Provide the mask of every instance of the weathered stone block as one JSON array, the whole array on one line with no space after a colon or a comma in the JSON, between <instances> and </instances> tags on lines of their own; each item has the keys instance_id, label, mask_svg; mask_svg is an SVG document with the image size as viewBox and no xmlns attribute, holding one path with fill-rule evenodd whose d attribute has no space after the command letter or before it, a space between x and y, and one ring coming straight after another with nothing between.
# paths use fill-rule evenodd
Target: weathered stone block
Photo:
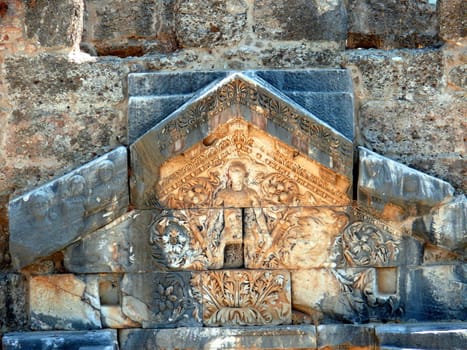
<instances>
[{"instance_id":1,"label":"weathered stone block","mask_svg":"<svg viewBox=\"0 0 467 350\"><path fill-rule=\"evenodd\" d=\"M382 217L393 220L400 220L409 216L426 214L433 207L439 205L450 200L454 193L454 188L448 183L425 174L370 151L362 147L359 147L359 166L358 199L359 203L364 206L370 207L379 212Z\"/></svg>"},{"instance_id":2,"label":"weathered stone block","mask_svg":"<svg viewBox=\"0 0 467 350\"><path fill-rule=\"evenodd\" d=\"M408 269L406 278L405 307L404 320L431 321L454 320L465 320L467 316L467 266L464 262L456 265L451 265L429 266Z\"/></svg>"},{"instance_id":3,"label":"weathered stone block","mask_svg":"<svg viewBox=\"0 0 467 350\"><path fill-rule=\"evenodd\" d=\"M81 38L82 24L84 5L82 1L76 0L35 0L33 1L27 1L26 10L25 27L28 38L37 40L40 45L44 47L60 47L77 48ZM47 17L47 21L43 20Z\"/></svg>"},{"instance_id":4,"label":"weathered stone block","mask_svg":"<svg viewBox=\"0 0 467 350\"><path fill-rule=\"evenodd\" d=\"M467 328L465 323L439 323L426 323L391 325L376 325L375 329L377 341L382 349L414 349L441 350L459 350L464 349L467 341Z\"/></svg>"},{"instance_id":5,"label":"weathered stone block","mask_svg":"<svg viewBox=\"0 0 467 350\"><path fill-rule=\"evenodd\" d=\"M10 222L10 249L14 266L18 268L24 267L40 257L43 257L63 248L83 235L107 224L127 211L129 201L127 179L127 150L121 147L77 169L72 172L11 201L9 206ZM52 234L54 239L45 239Z\"/></svg>"},{"instance_id":6,"label":"weathered stone block","mask_svg":"<svg viewBox=\"0 0 467 350\"><path fill-rule=\"evenodd\" d=\"M414 101L401 100L393 101L368 101L361 106L360 111L359 126L365 147L421 171L448 181L457 188L467 190L464 171L465 167L465 161L462 156L464 152L464 117L467 110L461 98L441 96L426 100L422 99Z\"/></svg>"},{"instance_id":7,"label":"weathered stone block","mask_svg":"<svg viewBox=\"0 0 467 350\"><path fill-rule=\"evenodd\" d=\"M255 24L255 32L261 39L298 40L323 41L332 41L337 42L343 45L346 37L347 23L346 9L344 2L339 0L330 2L296 0L290 1L255 0L254 5L253 16Z\"/></svg>"},{"instance_id":8,"label":"weathered stone block","mask_svg":"<svg viewBox=\"0 0 467 350\"><path fill-rule=\"evenodd\" d=\"M414 223L413 227L413 231L420 236L427 240L430 244L438 246L439 249L444 249L453 253L465 256L467 247L467 200L464 194L454 198L449 202L441 206L434 208L429 214L422 218L417 219Z\"/></svg>"},{"instance_id":9,"label":"weathered stone block","mask_svg":"<svg viewBox=\"0 0 467 350\"><path fill-rule=\"evenodd\" d=\"M319 325L317 328L317 348L321 350L351 350L355 349L362 350L371 350L375 349L375 339L373 327L369 326L343 325Z\"/></svg>"},{"instance_id":10,"label":"weathered stone block","mask_svg":"<svg viewBox=\"0 0 467 350\"><path fill-rule=\"evenodd\" d=\"M192 327L201 325L201 307L191 286L190 281L192 274L187 272L172 272L168 273L157 273L125 274L121 284L122 298L122 310L124 315L135 322L142 324L143 328L155 328L178 327L188 326Z\"/></svg>"},{"instance_id":11,"label":"weathered stone block","mask_svg":"<svg viewBox=\"0 0 467 350\"><path fill-rule=\"evenodd\" d=\"M351 0L348 7L349 11L349 17L347 47L352 48L380 48L384 49L399 48L416 48L432 46L438 44L438 18L436 15L436 5L429 1L409 1L401 2L366 0L362 1L356 0Z\"/></svg>"},{"instance_id":12,"label":"weathered stone block","mask_svg":"<svg viewBox=\"0 0 467 350\"><path fill-rule=\"evenodd\" d=\"M440 35L442 39L447 40L457 40L466 36L467 32L466 27L466 20L465 15L467 10L465 1L459 0L438 0L438 11L439 25Z\"/></svg>"},{"instance_id":13,"label":"weathered stone block","mask_svg":"<svg viewBox=\"0 0 467 350\"><path fill-rule=\"evenodd\" d=\"M247 12L248 8L247 3L243 0L238 0L226 2L221 2L213 0L189 0L182 0L177 2L175 9L175 24L174 28L178 42L181 47L211 47L234 44L241 40L247 23ZM199 11L201 7L204 11Z\"/></svg>"},{"instance_id":14,"label":"weathered stone block","mask_svg":"<svg viewBox=\"0 0 467 350\"><path fill-rule=\"evenodd\" d=\"M122 216L110 224L84 237L64 250L64 265L68 271L76 273L128 272L145 272L153 270L156 266L152 253L150 243L150 229L152 220L156 215L157 211L133 211Z\"/></svg>"},{"instance_id":15,"label":"weathered stone block","mask_svg":"<svg viewBox=\"0 0 467 350\"><path fill-rule=\"evenodd\" d=\"M289 272L277 270L273 271L235 270L227 270L223 271L195 272L192 282L196 295L202 300L203 324L207 326L271 325L286 324L291 324L291 310L290 277Z\"/></svg>"},{"instance_id":16,"label":"weathered stone block","mask_svg":"<svg viewBox=\"0 0 467 350\"><path fill-rule=\"evenodd\" d=\"M57 274L59 275L37 276L31 277L29 284L29 308L31 324L32 328L38 330L48 330L57 329L72 330L97 329L102 327L100 316L100 304L99 300L97 280L92 278L86 281L86 277L80 278L77 276L69 274Z\"/></svg>"},{"instance_id":17,"label":"weathered stone block","mask_svg":"<svg viewBox=\"0 0 467 350\"><path fill-rule=\"evenodd\" d=\"M336 263L332 259L332 250L337 237L348 223L347 207L274 207L261 209L265 216L268 228L267 234L262 234L257 220L253 220L256 216L247 213L244 226L245 264L246 268L279 268L294 269L324 267L328 267Z\"/></svg>"},{"instance_id":18,"label":"weathered stone block","mask_svg":"<svg viewBox=\"0 0 467 350\"><path fill-rule=\"evenodd\" d=\"M372 99L385 99L385 98L411 101L418 98L434 96L443 86L443 56L441 50L433 49L423 50L349 50L344 53L342 65L353 69L356 93L360 97Z\"/></svg>"},{"instance_id":19,"label":"weathered stone block","mask_svg":"<svg viewBox=\"0 0 467 350\"><path fill-rule=\"evenodd\" d=\"M33 350L54 349L83 350L87 349L91 350L111 350L118 349L117 334L116 330L101 330L99 331L61 331L14 333L8 333L2 338L3 349L8 350L24 349Z\"/></svg>"},{"instance_id":20,"label":"weathered stone block","mask_svg":"<svg viewBox=\"0 0 467 350\"><path fill-rule=\"evenodd\" d=\"M12 330L20 330L26 327L28 322L26 310L26 284L23 276L16 274L0 274L0 333Z\"/></svg>"},{"instance_id":21,"label":"weathered stone block","mask_svg":"<svg viewBox=\"0 0 467 350\"><path fill-rule=\"evenodd\" d=\"M110 0L99 1L95 0L86 0L83 37L81 45L82 49L94 55L110 55L122 57L137 56L152 52L171 52L178 48L173 27L173 1L132 1Z\"/></svg>"},{"instance_id":22,"label":"weathered stone block","mask_svg":"<svg viewBox=\"0 0 467 350\"><path fill-rule=\"evenodd\" d=\"M123 330L119 333L119 337L121 350L128 350L139 349L143 350L162 349L166 350L173 349L185 350L192 349L266 349L270 350L275 349L315 349L316 345L316 335L314 326L290 326L258 327L251 326L240 328L193 328L161 329L157 330L153 329Z\"/></svg>"}]
</instances>

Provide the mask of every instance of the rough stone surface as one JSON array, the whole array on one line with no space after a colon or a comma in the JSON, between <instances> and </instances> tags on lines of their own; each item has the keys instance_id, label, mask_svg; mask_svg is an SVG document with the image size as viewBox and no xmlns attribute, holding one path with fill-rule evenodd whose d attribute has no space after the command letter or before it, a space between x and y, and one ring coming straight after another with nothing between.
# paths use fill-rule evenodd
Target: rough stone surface
<instances>
[{"instance_id":1,"label":"rough stone surface","mask_svg":"<svg viewBox=\"0 0 467 350\"><path fill-rule=\"evenodd\" d=\"M387 1L369 0L351 0L348 5L349 11L348 13L349 17L347 47L352 48L380 48L384 49L399 48L414 48L427 47L439 44L438 33L438 19L436 11L436 5L427 0L417 1L411 0L402 2L386 0Z\"/></svg>"},{"instance_id":2,"label":"rough stone surface","mask_svg":"<svg viewBox=\"0 0 467 350\"><path fill-rule=\"evenodd\" d=\"M150 0L138 1L107 0L103 1L95 0L85 0L84 28L81 46L83 50L93 55L103 56L107 55L123 57L138 56L153 52L171 52L177 49L178 45L173 28L173 1L167 0L154 1Z\"/></svg>"},{"instance_id":3,"label":"rough stone surface","mask_svg":"<svg viewBox=\"0 0 467 350\"><path fill-rule=\"evenodd\" d=\"M175 31L178 43L182 47L213 47L223 45L231 45L241 40L247 21L247 3L243 0L234 0L227 2L212 0L177 0L175 7Z\"/></svg>"},{"instance_id":4,"label":"rough stone surface","mask_svg":"<svg viewBox=\"0 0 467 350\"><path fill-rule=\"evenodd\" d=\"M60 47L77 48L79 44L82 29L83 9L84 6L83 1L75 0L28 0L26 3L26 12L25 27L28 38L37 40L41 47Z\"/></svg>"},{"instance_id":5,"label":"rough stone surface","mask_svg":"<svg viewBox=\"0 0 467 350\"><path fill-rule=\"evenodd\" d=\"M100 331L60 331L38 332L14 333L7 334L2 338L3 349L8 350L26 349L31 350L56 349L79 350L114 350L118 347L116 330L102 330Z\"/></svg>"},{"instance_id":6,"label":"rough stone surface","mask_svg":"<svg viewBox=\"0 0 467 350\"><path fill-rule=\"evenodd\" d=\"M467 9L465 1L459 0L438 0L438 14L440 31L440 35L442 39L447 40L456 40L466 36L467 32L466 27L466 15Z\"/></svg>"},{"instance_id":7,"label":"rough stone surface","mask_svg":"<svg viewBox=\"0 0 467 350\"><path fill-rule=\"evenodd\" d=\"M11 261L11 257L9 251L9 240L8 219L7 215L8 209L8 196L4 195L0 195L0 271L7 270L10 266Z\"/></svg>"},{"instance_id":8,"label":"rough stone surface","mask_svg":"<svg viewBox=\"0 0 467 350\"><path fill-rule=\"evenodd\" d=\"M331 1L308 1L302 0L284 1L256 0L254 3L254 12L253 16L255 25L254 29L259 38L266 39L296 40L325 41L334 41L342 45L346 38L347 24L346 10L344 1L339 0Z\"/></svg>"},{"instance_id":9,"label":"rough stone surface","mask_svg":"<svg viewBox=\"0 0 467 350\"><path fill-rule=\"evenodd\" d=\"M110 224L88 235L77 242L71 245L64 250L64 265L67 270L74 273L93 273L116 272L147 272L155 268L155 260L152 256L151 245L149 245L151 220L156 213L145 211L133 211L122 216Z\"/></svg>"},{"instance_id":10,"label":"rough stone surface","mask_svg":"<svg viewBox=\"0 0 467 350\"><path fill-rule=\"evenodd\" d=\"M419 98L434 96L443 85L442 75L443 71L443 56L441 50L431 49L423 50L352 50L346 51L342 64L352 70L357 97L371 99L396 99L412 101Z\"/></svg>"},{"instance_id":11,"label":"rough stone surface","mask_svg":"<svg viewBox=\"0 0 467 350\"><path fill-rule=\"evenodd\" d=\"M415 170L396 162L372 152L362 147L359 147L359 169L358 192L358 200L361 205L367 206L381 213L382 216L393 220L398 220L410 216L426 214L428 210L437 205L442 204L452 199L454 192L454 188L448 183Z\"/></svg>"},{"instance_id":12,"label":"rough stone surface","mask_svg":"<svg viewBox=\"0 0 467 350\"><path fill-rule=\"evenodd\" d=\"M127 176L127 150L121 147L77 169L72 172L11 201L9 206L10 220L10 249L13 263L16 268L24 267L40 257L44 257L66 246L80 237L103 226L127 211L129 199ZM54 239L43 239L50 234Z\"/></svg>"},{"instance_id":13,"label":"rough stone surface","mask_svg":"<svg viewBox=\"0 0 467 350\"><path fill-rule=\"evenodd\" d=\"M445 180L462 190L467 189L466 172L466 161L462 158L465 151L464 135L463 131L466 127L464 117L467 111L463 98L451 97L442 97L438 100L429 100L405 101L401 100L385 101L370 101L363 104L360 108L359 128L361 132L362 142L365 147L416 169Z\"/></svg>"},{"instance_id":14,"label":"rough stone surface","mask_svg":"<svg viewBox=\"0 0 467 350\"><path fill-rule=\"evenodd\" d=\"M317 327L317 348L321 350L350 350L354 349L363 350L373 350L375 345L375 340L373 327L369 326L341 325L321 325Z\"/></svg>"},{"instance_id":15,"label":"rough stone surface","mask_svg":"<svg viewBox=\"0 0 467 350\"><path fill-rule=\"evenodd\" d=\"M5 107L8 114L4 120L6 126L2 153L6 161L1 170L0 183L0 191L18 194L26 191L95 158L118 146L126 138L126 122L125 113L121 105L124 99L123 88L125 74L127 68L112 60L105 60L94 63L90 61L83 62L62 56L49 54L30 57L24 56L13 56L5 58L5 79L3 83L8 92Z\"/></svg>"},{"instance_id":16,"label":"rough stone surface","mask_svg":"<svg viewBox=\"0 0 467 350\"><path fill-rule=\"evenodd\" d=\"M452 320L465 321L467 316L467 267L465 263L460 263L456 265L449 265L429 266L418 268L410 268L407 272L406 298L405 303L406 307L404 320L429 321L435 321Z\"/></svg>"},{"instance_id":17,"label":"rough stone surface","mask_svg":"<svg viewBox=\"0 0 467 350\"><path fill-rule=\"evenodd\" d=\"M80 278L74 275L68 274L57 274L59 275L37 276L31 278L29 284L29 310L31 322L31 328L38 330L51 330L55 329L70 330L74 330L97 329L102 327L99 306L100 308L97 284L95 279L89 279L87 282L85 277Z\"/></svg>"},{"instance_id":18,"label":"rough stone surface","mask_svg":"<svg viewBox=\"0 0 467 350\"><path fill-rule=\"evenodd\" d=\"M459 350L464 349L467 339L467 328L465 323L452 323L428 323L392 325L376 325L375 332L378 343L384 349L412 349L443 350Z\"/></svg>"},{"instance_id":19,"label":"rough stone surface","mask_svg":"<svg viewBox=\"0 0 467 350\"><path fill-rule=\"evenodd\" d=\"M119 333L119 337L121 350L142 349L140 350L159 349L178 349L182 350L195 348L210 349L312 349L316 348L316 335L314 326L287 326L265 327L255 327L251 326L240 328L186 328L155 330L151 329L137 330L124 330Z\"/></svg>"},{"instance_id":20,"label":"rough stone surface","mask_svg":"<svg viewBox=\"0 0 467 350\"><path fill-rule=\"evenodd\" d=\"M0 335L5 332L25 329L28 323L26 308L26 284L23 276L18 274L0 274Z\"/></svg>"},{"instance_id":21,"label":"rough stone surface","mask_svg":"<svg viewBox=\"0 0 467 350\"><path fill-rule=\"evenodd\" d=\"M179 327L189 326L192 327L201 325L201 307L196 299L193 291L190 285L191 273L187 272L170 272L168 273L156 272L154 273L130 274L125 274L121 284L122 298L122 310L124 315L130 319L141 324L143 328L156 328Z\"/></svg>"}]
</instances>

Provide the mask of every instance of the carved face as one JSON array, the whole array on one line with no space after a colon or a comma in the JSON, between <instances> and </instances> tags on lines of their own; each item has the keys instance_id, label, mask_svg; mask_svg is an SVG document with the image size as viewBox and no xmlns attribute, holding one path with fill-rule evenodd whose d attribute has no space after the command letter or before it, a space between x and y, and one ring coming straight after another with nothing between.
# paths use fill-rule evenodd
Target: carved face
<instances>
[{"instance_id":1,"label":"carved face","mask_svg":"<svg viewBox=\"0 0 467 350\"><path fill-rule=\"evenodd\" d=\"M78 196L82 194L83 194L85 186L85 179L80 175L74 175L70 181L69 189L71 197L72 196Z\"/></svg>"},{"instance_id":2,"label":"carved face","mask_svg":"<svg viewBox=\"0 0 467 350\"><path fill-rule=\"evenodd\" d=\"M242 163L238 162L233 162L229 168L228 173L228 174L232 189L235 191L242 191L247 172L245 167Z\"/></svg>"},{"instance_id":3,"label":"carved face","mask_svg":"<svg viewBox=\"0 0 467 350\"><path fill-rule=\"evenodd\" d=\"M47 216L49 208L49 203L50 199L48 195L44 193L38 192L40 193L35 194L33 198L31 198L31 212L34 217L39 220L43 220Z\"/></svg>"},{"instance_id":4,"label":"carved face","mask_svg":"<svg viewBox=\"0 0 467 350\"><path fill-rule=\"evenodd\" d=\"M101 181L106 182L110 181L111 177L112 178L114 171L114 165L112 161L106 160L100 166L98 170L98 174Z\"/></svg>"}]
</instances>

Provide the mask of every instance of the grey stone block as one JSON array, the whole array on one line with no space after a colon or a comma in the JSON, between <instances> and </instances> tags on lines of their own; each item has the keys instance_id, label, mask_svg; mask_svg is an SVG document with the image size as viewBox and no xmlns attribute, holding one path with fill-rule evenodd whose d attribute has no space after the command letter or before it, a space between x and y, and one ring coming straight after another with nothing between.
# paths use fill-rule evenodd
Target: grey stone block
<instances>
[{"instance_id":1,"label":"grey stone block","mask_svg":"<svg viewBox=\"0 0 467 350\"><path fill-rule=\"evenodd\" d=\"M359 168L358 191L358 200L360 204L372 207L378 211L383 212L389 203L397 206L401 209L397 212L403 216L412 215L420 215L425 214L433 207L449 201L452 197L454 193L454 188L448 183L418 171L361 147L359 147ZM392 214L397 215L394 211Z\"/></svg>"},{"instance_id":2,"label":"grey stone block","mask_svg":"<svg viewBox=\"0 0 467 350\"><path fill-rule=\"evenodd\" d=\"M119 335L120 346L122 350L128 350L139 349L143 350L162 349L166 350L173 349L203 349L207 350L222 349L316 349L316 334L314 326L287 326L265 327L254 327L253 326L240 328L194 328L160 329L162 330L148 329L122 330Z\"/></svg>"},{"instance_id":3,"label":"grey stone block","mask_svg":"<svg viewBox=\"0 0 467 350\"><path fill-rule=\"evenodd\" d=\"M197 299L191 287L190 282L192 275L190 272L154 272L156 273L125 274L121 284L122 298L122 311L125 316L138 323L142 324L143 328L156 328L179 327L188 326L192 327L201 326L201 306Z\"/></svg>"},{"instance_id":4,"label":"grey stone block","mask_svg":"<svg viewBox=\"0 0 467 350\"><path fill-rule=\"evenodd\" d=\"M16 350L20 349L35 350L53 349L62 350L82 350L86 349L101 350L118 350L117 335L116 330L101 330L99 331L59 331L37 332L13 333L9 333L5 334L2 340L3 350Z\"/></svg>"},{"instance_id":5,"label":"grey stone block","mask_svg":"<svg viewBox=\"0 0 467 350\"><path fill-rule=\"evenodd\" d=\"M404 320L430 321L467 320L467 264L462 263L455 265L441 265L435 266L415 267L407 269L405 281L405 294L401 297L404 299L405 309Z\"/></svg>"},{"instance_id":6,"label":"grey stone block","mask_svg":"<svg viewBox=\"0 0 467 350\"><path fill-rule=\"evenodd\" d=\"M467 343L467 327L466 323L430 323L377 325L375 327L375 333L377 341L381 349L414 349L437 350L464 350Z\"/></svg>"},{"instance_id":7,"label":"grey stone block","mask_svg":"<svg viewBox=\"0 0 467 350\"><path fill-rule=\"evenodd\" d=\"M346 324L333 325L329 324L330 325L319 325L317 328L317 347L327 349L352 349L356 348L371 349L375 346L374 330L372 326L344 325Z\"/></svg>"},{"instance_id":8,"label":"grey stone block","mask_svg":"<svg viewBox=\"0 0 467 350\"><path fill-rule=\"evenodd\" d=\"M300 91L305 92L353 92L352 81L349 72L344 69L311 69L309 70L280 70L254 71L254 74L263 79L280 90L287 92L296 92Z\"/></svg>"},{"instance_id":9,"label":"grey stone block","mask_svg":"<svg viewBox=\"0 0 467 350\"><path fill-rule=\"evenodd\" d=\"M80 237L101 227L118 217L127 211L129 200L128 189L127 148L121 147L69 173L13 200L9 203L10 229L10 250L14 267L20 268L65 247Z\"/></svg>"},{"instance_id":10,"label":"grey stone block","mask_svg":"<svg viewBox=\"0 0 467 350\"><path fill-rule=\"evenodd\" d=\"M137 96L148 96L181 95L187 95L192 94L219 78L224 78L227 74L227 72L217 71L219 72L200 71L196 72L175 72L153 73L136 73L128 75L128 88L130 97Z\"/></svg>"},{"instance_id":11,"label":"grey stone block","mask_svg":"<svg viewBox=\"0 0 467 350\"><path fill-rule=\"evenodd\" d=\"M351 140L354 140L354 114L353 97L352 93L344 93L340 92L334 93L319 93L299 92L293 91L291 92L286 92L287 96L288 96L300 105L315 115L330 126Z\"/></svg>"},{"instance_id":12,"label":"grey stone block","mask_svg":"<svg viewBox=\"0 0 467 350\"><path fill-rule=\"evenodd\" d=\"M181 106L193 96L189 94L184 95L171 95L155 96L131 97L129 101L128 112L128 142L131 143L135 142L137 138L141 136L174 111Z\"/></svg>"}]
</instances>

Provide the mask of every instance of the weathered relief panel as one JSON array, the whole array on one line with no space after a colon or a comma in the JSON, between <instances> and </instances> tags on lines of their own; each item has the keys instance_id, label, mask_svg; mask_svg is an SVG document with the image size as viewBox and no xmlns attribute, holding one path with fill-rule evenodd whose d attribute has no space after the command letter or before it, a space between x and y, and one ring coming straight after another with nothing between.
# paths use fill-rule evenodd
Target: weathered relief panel
<instances>
[{"instance_id":1,"label":"weathered relief panel","mask_svg":"<svg viewBox=\"0 0 467 350\"><path fill-rule=\"evenodd\" d=\"M24 267L39 258L44 257L65 247L82 236L99 228L119 217L127 211L129 200L128 190L127 151L123 146L85 165L62 177L21 196L10 202L9 210L10 222L10 248L14 265L18 268Z\"/></svg>"},{"instance_id":2,"label":"weathered relief panel","mask_svg":"<svg viewBox=\"0 0 467 350\"><path fill-rule=\"evenodd\" d=\"M354 169L353 116L352 96L334 100L341 88L348 95L350 79L342 69L323 72L254 71L241 73L224 72L137 74L130 76L130 162L125 148L120 148L79 169L10 202L11 250L16 267L28 267L28 313L31 329L64 331L109 328L119 329L121 349L186 348L333 349L342 348L377 349L376 332L386 342L387 334L402 334L404 330L359 324L371 322L465 320L466 296L466 197L454 195L452 186L359 147L358 172ZM42 343L34 337L5 336L8 350L16 340L19 344ZM115 333L96 332L104 336L103 346L110 349ZM347 104L339 109L334 105L325 108L319 103L345 100ZM75 344L76 331L65 344ZM445 328L461 337L466 332ZM324 114L336 110L341 117ZM334 77L336 82L319 81ZM85 334L91 345L94 337ZM322 113L317 118L310 110Z\"/></svg>"}]
</instances>

